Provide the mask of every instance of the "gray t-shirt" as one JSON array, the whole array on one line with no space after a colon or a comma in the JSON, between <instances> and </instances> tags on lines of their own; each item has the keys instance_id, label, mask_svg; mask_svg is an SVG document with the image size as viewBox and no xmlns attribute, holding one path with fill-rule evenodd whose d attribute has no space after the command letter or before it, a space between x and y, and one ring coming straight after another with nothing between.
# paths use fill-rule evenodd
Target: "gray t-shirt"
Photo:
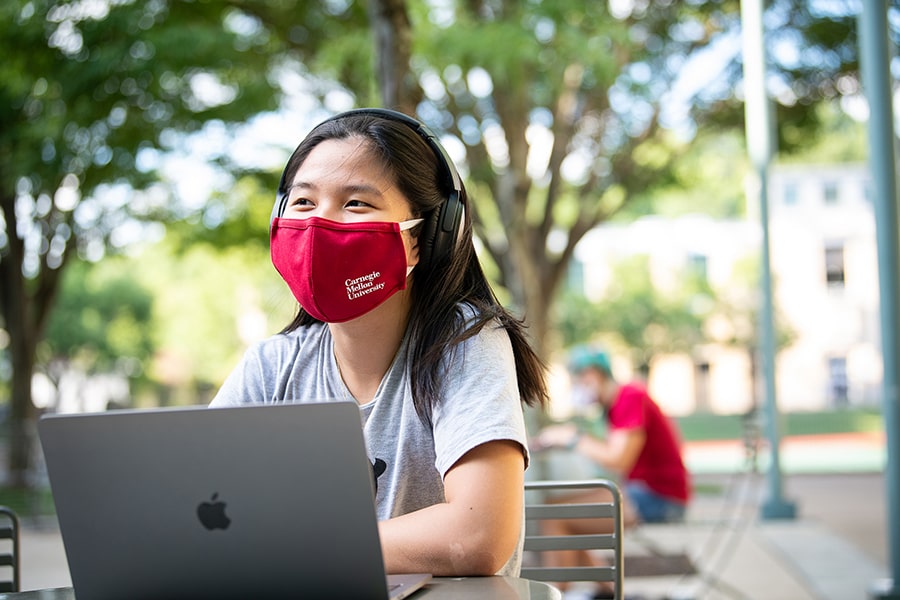
<instances>
[{"instance_id":1,"label":"gray t-shirt","mask_svg":"<svg viewBox=\"0 0 900 600\"><path fill-rule=\"evenodd\" d=\"M526 465L528 460L525 424L518 390L514 358L508 333L490 322L476 335L462 343L447 359L446 377L441 383L442 397L432 413L430 428L421 422L412 402L405 337L372 402L360 407L368 453L376 476L376 510L380 521L445 501L443 479L448 470L468 451L483 443L498 440L513 440L521 445ZM223 384L210 406L223 406L260 403L311 402L353 399L340 376L334 357L332 337L328 325L317 323L288 333L276 335L249 348L242 361ZM499 574L518 576L521 564L523 528L519 545Z\"/></svg>"}]
</instances>

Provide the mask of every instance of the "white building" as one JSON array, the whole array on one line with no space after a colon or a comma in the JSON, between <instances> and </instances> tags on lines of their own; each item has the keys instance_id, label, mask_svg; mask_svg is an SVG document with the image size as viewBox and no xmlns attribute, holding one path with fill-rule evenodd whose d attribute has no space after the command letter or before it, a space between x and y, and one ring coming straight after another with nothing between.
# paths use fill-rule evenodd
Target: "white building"
<instances>
[{"instance_id":1,"label":"white building","mask_svg":"<svg viewBox=\"0 0 900 600\"><path fill-rule=\"evenodd\" d=\"M776 395L781 411L817 410L843 406L878 404L881 381L876 243L873 210L868 194L869 178L865 165L797 166L774 166L770 172L768 196L771 262L776 313L796 337L791 345L778 353L776 364ZM647 217L625 225L606 224L586 235L575 251L587 297L601 301L612 274L612 267L626 256L647 255L654 283L660 290L673 289L687 265L701 265L713 289L747 306L759 306L759 288L735 287L734 267L760 256L762 230L756 209L745 221L717 221L700 214L673 219ZM751 353L746 349L714 343L694 350L691 355L657 357L651 366L648 383L651 392L670 414L684 414L699 410L727 413L747 412L764 386L752 386ZM717 331L735 324L710 322L707 333L718 337ZM729 337L730 331L720 331L722 339Z\"/></svg>"}]
</instances>

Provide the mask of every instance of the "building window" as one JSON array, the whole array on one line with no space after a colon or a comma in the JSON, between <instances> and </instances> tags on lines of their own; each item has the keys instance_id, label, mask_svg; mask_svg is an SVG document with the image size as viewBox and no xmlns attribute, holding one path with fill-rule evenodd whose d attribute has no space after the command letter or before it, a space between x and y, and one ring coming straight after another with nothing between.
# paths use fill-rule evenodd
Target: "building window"
<instances>
[{"instance_id":1,"label":"building window","mask_svg":"<svg viewBox=\"0 0 900 600\"><path fill-rule=\"evenodd\" d=\"M784 185L783 192L783 203L787 206L795 206L798 202L798 187L796 182L788 182Z\"/></svg>"},{"instance_id":2,"label":"building window","mask_svg":"<svg viewBox=\"0 0 900 600\"><path fill-rule=\"evenodd\" d=\"M702 412L707 412L711 410L710 395L710 364L706 361L695 363L695 410Z\"/></svg>"},{"instance_id":3,"label":"building window","mask_svg":"<svg viewBox=\"0 0 900 600\"><path fill-rule=\"evenodd\" d=\"M829 386L830 398L834 407L845 407L849 404L848 389L848 381L846 357L841 356L839 357L830 357L828 360Z\"/></svg>"},{"instance_id":4,"label":"building window","mask_svg":"<svg viewBox=\"0 0 900 600\"><path fill-rule=\"evenodd\" d=\"M836 204L838 201L838 187L837 183L833 181L829 181L824 183L824 191L823 189L824 202L827 204Z\"/></svg>"},{"instance_id":5,"label":"building window","mask_svg":"<svg viewBox=\"0 0 900 600\"><path fill-rule=\"evenodd\" d=\"M826 282L829 287L843 287L845 282L844 248L842 244L833 244L825 247L825 258Z\"/></svg>"}]
</instances>

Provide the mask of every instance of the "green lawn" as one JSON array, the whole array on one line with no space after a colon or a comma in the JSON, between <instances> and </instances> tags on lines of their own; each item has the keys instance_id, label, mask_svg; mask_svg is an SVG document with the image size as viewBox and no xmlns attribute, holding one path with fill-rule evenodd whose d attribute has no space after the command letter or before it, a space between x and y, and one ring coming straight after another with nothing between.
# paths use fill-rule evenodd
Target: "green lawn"
<instances>
[{"instance_id":1,"label":"green lawn","mask_svg":"<svg viewBox=\"0 0 900 600\"><path fill-rule=\"evenodd\" d=\"M26 490L16 488L0 487L0 505L4 505L10 507L21 517L30 517L50 515L55 514L55 507L53 501L52 495L49 488Z\"/></svg>"},{"instance_id":2,"label":"green lawn","mask_svg":"<svg viewBox=\"0 0 900 600\"><path fill-rule=\"evenodd\" d=\"M881 431L884 426L880 411L871 409L851 409L817 412L804 412L781 414L779 431L781 436L838 433L865 432ZM689 441L727 439L741 439L744 419L741 415L729 415L695 414L675 419L679 425L684 440ZM757 425L762 427L762 419L758 418Z\"/></svg>"}]
</instances>

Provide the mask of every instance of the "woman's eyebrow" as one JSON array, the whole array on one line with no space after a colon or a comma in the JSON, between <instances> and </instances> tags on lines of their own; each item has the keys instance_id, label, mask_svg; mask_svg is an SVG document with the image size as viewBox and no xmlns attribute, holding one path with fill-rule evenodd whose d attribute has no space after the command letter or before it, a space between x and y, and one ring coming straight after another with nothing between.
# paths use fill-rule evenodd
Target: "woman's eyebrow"
<instances>
[{"instance_id":1,"label":"woman's eyebrow","mask_svg":"<svg viewBox=\"0 0 900 600\"><path fill-rule=\"evenodd\" d=\"M358 193L382 196L383 194L382 190L375 186L367 184L350 184L342 186L342 190L351 194Z\"/></svg>"},{"instance_id":2,"label":"woman's eyebrow","mask_svg":"<svg viewBox=\"0 0 900 600\"><path fill-rule=\"evenodd\" d=\"M382 190L375 186L367 184L347 184L341 187L341 192L352 194L368 194L382 196L383 194ZM318 185L311 182L299 181L292 184L288 187L288 192L295 189L315 191L319 189Z\"/></svg>"}]
</instances>

